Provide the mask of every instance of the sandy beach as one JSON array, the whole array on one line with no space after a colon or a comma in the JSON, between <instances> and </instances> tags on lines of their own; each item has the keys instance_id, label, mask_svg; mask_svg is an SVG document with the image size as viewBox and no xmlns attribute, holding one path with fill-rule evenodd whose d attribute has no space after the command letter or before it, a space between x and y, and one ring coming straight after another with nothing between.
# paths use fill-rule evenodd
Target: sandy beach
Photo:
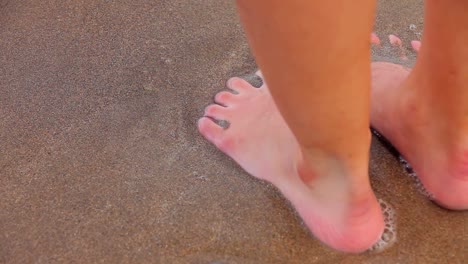
<instances>
[{"instance_id":1,"label":"sandy beach","mask_svg":"<svg viewBox=\"0 0 468 264\"><path fill-rule=\"evenodd\" d=\"M114 1L68 0L64 1L0 0L0 263L288 263L451 263L467 263L468 212L450 212L437 206L420 194L412 180L395 157L376 139L372 142L370 169L372 184L377 195L393 207L396 215L397 239L393 246L378 254L346 255L327 248L309 233L288 203L274 187L251 177L197 133L196 123L206 105L211 103L215 93L225 88L225 81L232 76L247 76L257 69L236 13L234 1L204 0L197 1L177 0L131 0ZM382 39L383 48L373 51L373 60L397 61L385 36L397 33L404 41L410 60L400 62L411 66L416 55L410 51L409 41L420 37L423 27L423 0L379 0L375 31Z\"/></svg>"}]
</instances>

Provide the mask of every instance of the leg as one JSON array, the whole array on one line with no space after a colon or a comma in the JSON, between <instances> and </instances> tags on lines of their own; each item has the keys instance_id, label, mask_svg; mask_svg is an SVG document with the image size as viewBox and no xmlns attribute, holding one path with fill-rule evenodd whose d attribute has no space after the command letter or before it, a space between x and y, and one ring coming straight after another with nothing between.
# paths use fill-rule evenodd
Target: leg
<instances>
[{"instance_id":1,"label":"leg","mask_svg":"<svg viewBox=\"0 0 468 264\"><path fill-rule=\"evenodd\" d=\"M452 209L468 209L468 45L468 30L464 25L468 25L468 1L456 0L443 1L437 0L426 0L425 32L415 68L412 72L395 65L387 64L373 64L373 89L371 123L377 129L395 145L412 166L427 190L440 205Z\"/></svg>"},{"instance_id":2,"label":"leg","mask_svg":"<svg viewBox=\"0 0 468 264\"><path fill-rule=\"evenodd\" d=\"M378 204L369 184L368 171L370 136L369 128L370 60L369 36L373 25L374 0L366 0L357 6L348 0L320 1L280 0L238 0L238 7L253 51L268 84L259 89L255 89L240 79L234 78L227 83L230 88L237 91L238 95L222 92L215 99L220 105L211 105L206 110L206 116L230 120L231 126L226 131L218 127L208 118L202 118L198 124L202 134L235 160L252 175L273 182L292 203L314 234L325 243L337 249L353 252L365 250L378 240L383 230L383 218Z\"/></svg>"}]
</instances>

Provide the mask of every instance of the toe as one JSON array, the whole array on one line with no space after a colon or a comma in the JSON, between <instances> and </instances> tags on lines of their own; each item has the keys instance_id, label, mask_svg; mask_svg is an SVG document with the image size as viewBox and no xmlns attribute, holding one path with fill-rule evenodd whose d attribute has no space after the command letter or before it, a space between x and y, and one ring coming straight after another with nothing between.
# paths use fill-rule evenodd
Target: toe
<instances>
[{"instance_id":1,"label":"toe","mask_svg":"<svg viewBox=\"0 0 468 264\"><path fill-rule=\"evenodd\" d=\"M254 89L254 87L249 83L243 79L237 77L233 77L228 80L227 85L228 88L233 90L239 93L240 94L247 92L250 89Z\"/></svg>"},{"instance_id":2,"label":"toe","mask_svg":"<svg viewBox=\"0 0 468 264\"><path fill-rule=\"evenodd\" d=\"M214 99L216 103L226 106L230 106L234 104L237 95L234 94L230 92L224 91L217 93Z\"/></svg>"},{"instance_id":3,"label":"toe","mask_svg":"<svg viewBox=\"0 0 468 264\"><path fill-rule=\"evenodd\" d=\"M227 120L229 117L229 110L225 107L216 104L212 104L205 108L205 115L206 117L210 117L219 120Z\"/></svg>"},{"instance_id":4,"label":"toe","mask_svg":"<svg viewBox=\"0 0 468 264\"><path fill-rule=\"evenodd\" d=\"M418 41L415 40L411 42L411 45L414 51L419 52L421 45L421 43L422 42Z\"/></svg>"},{"instance_id":5,"label":"toe","mask_svg":"<svg viewBox=\"0 0 468 264\"><path fill-rule=\"evenodd\" d=\"M371 40L371 44L380 45L381 43L380 38L374 33L371 34L370 42Z\"/></svg>"},{"instance_id":6,"label":"toe","mask_svg":"<svg viewBox=\"0 0 468 264\"><path fill-rule=\"evenodd\" d=\"M389 40L392 45L402 47L402 42L400 38L392 34L390 35L389 36Z\"/></svg>"},{"instance_id":7,"label":"toe","mask_svg":"<svg viewBox=\"0 0 468 264\"><path fill-rule=\"evenodd\" d=\"M395 35L391 34L393 35L389 35L389 40L391 44L392 45L399 48L400 52L400 59L404 60L408 60L407 56L406 55L405 49L403 48L402 41L400 38Z\"/></svg>"},{"instance_id":8,"label":"toe","mask_svg":"<svg viewBox=\"0 0 468 264\"><path fill-rule=\"evenodd\" d=\"M209 141L217 146L219 146L223 140L224 137L226 132L223 128L218 125L212 120L210 118L204 117L198 120L198 128L201 134Z\"/></svg>"}]
</instances>

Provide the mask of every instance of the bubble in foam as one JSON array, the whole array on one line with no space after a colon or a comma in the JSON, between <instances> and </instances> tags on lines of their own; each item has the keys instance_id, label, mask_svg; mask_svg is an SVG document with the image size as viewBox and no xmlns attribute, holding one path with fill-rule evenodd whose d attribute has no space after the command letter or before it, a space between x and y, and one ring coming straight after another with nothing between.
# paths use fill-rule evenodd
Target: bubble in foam
<instances>
[{"instance_id":1,"label":"bubble in foam","mask_svg":"<svg viewBox=\"0 0 468 264\"><path fill-rule=\"evenodd\" d=\"M381 199L378 199L380 205L384 216L385 227L380 239L369 249L369 251L378 253L388 248L395 243L397 239L396 224L396 219L395 212L391 205L387 203Z\"/></svg>"},{"instance_id":2,"label":"bubble in foam","mask_svg":"<svg viewBox=\"0 0 468 264\"><path fill-rule=\"evenodd\" d=\"M401 156L400 155L399 160L405 170L413 181L416 188L418 192L427 197L428 199L433 200L434 200L434 195L428 191L427 191L417 175L414 171L410 164Z\"/></svg>"}]
</instances>

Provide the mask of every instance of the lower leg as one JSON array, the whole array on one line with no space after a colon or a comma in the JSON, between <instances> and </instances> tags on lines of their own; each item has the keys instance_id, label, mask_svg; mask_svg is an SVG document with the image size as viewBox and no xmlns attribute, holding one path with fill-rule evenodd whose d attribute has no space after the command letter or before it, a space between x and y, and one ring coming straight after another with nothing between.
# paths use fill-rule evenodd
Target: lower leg
<instances>
[{"instance_id":1,"label":"lower leg","mask_svg":"<svg viewBox=\"0 0 468 264\"><path fill-rule=\"evenodd\" d=\"M440 205L453 209L468 209L468 72L468 30L464 25L468 24L468 1L454 1L426 0L425 30L417 63L411 74L400 67L380 65L374 66L374 86L371 123L395 145L410 163L426 188ZM395 87L395 81L398 77L402 82L401 87Z\"/></svg>"},{"instance_id":2,"label":"lower leg","mask_svg":"<svg viewBox=\"0 0 468 264\"><path fill-rule=\"evenodd\" d=\"M355 252L365 250L377 241L383 229L383 221L379 206L369 184L368 167L370 136L368 126L369 120L370 60L369 37L373 22L374 0L368 0L358 7L346 0L325 1L239 0L238 6L251 46L268 84L257 90L238 79L231 80L227 86L237 91L239 95L217 94L216 101L224 106L214 105L207 108L206 116L228 120L232 124L225 132L205 118L200 121L199 126L201 133L239 163L245 170L257 177L274 183L292 203L313 233L324 242L340 250Z\"/></svg>"},{"instance_id":3,"label":"lower leg","mask_svg":"<svg viewBox=\"0 0 468 264\"><path fill-rule=\"evenodd\" d=\"M317 148L348 161L349 157L357 161L367 161L369 139L368 124L370 79L370 52L368 38L373 24L374 0L366 0L364 5L357 6L344 0L336 1L295 1L267 0L259 1L239 0L239 10L253 51L267 81L274 100L304 150ZM355 135L355 140L349 140L349 133ZM345 130L336 128L344 126Z\"/></svg>"},{"instance_id":4,"label":"lower leg","mask_svg":"<svg viewBox=\"0 0 468 264\"><path fill-rule=\"evenodd\" d=\"M450 127L456 126L458 127L463 126L468 128L467 116L468 110L468 29L465 25L468 25L468 1L460 0L451 0L447 1L433 0L426 0L426 10L425 29L422 46L419 52L418 60L412 75L424 82L420 86L420 93L422 104L431 108L439 116L433 116L440 122L439 127L448 129L444 134L451 134L448 140L452 140L460 135L452 135L451 133L456 131L449 131ZM466 134L459 131L461 135Z\"/></svg>"}]
</instances>

